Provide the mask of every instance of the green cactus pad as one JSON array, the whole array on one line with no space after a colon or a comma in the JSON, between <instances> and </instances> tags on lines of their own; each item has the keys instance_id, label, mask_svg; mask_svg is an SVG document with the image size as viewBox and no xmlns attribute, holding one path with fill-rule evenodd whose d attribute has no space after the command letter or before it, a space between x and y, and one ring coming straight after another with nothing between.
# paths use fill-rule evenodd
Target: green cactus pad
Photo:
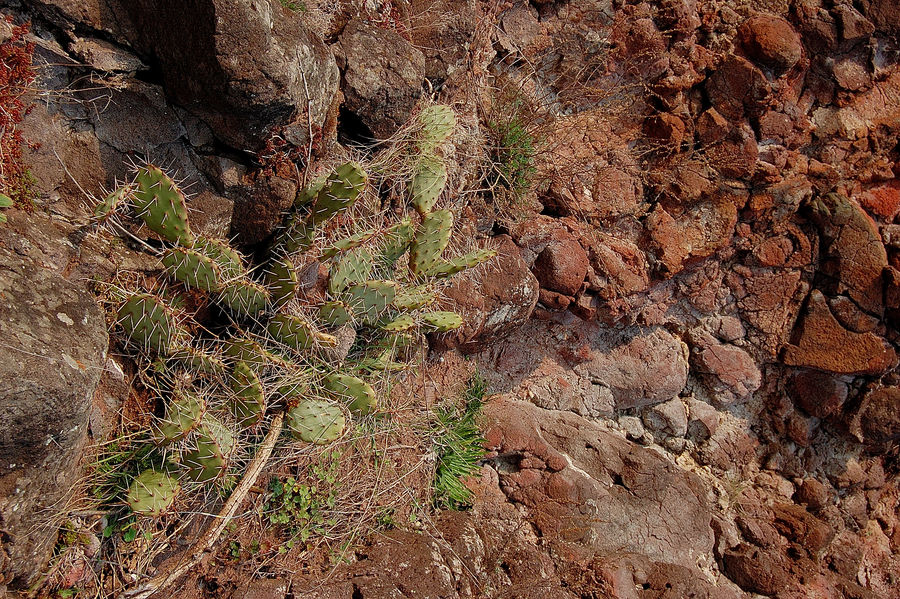
<instances>
[{"instance_id":1,"label":"green cactus pad","mask_svg":"<svg viewBox=\"0 0 900 599\"><path fill-rule=\"evenodd\" d=\"M124 185L118 188L106 196L102 202L94 209L93 215L95 219L103 219L115 212L118 207L133 194L134 186L130 185Z\"/></svg>"},{"instance_id":2,"label":"green cactus pad","mask_svg":"<svg viewBox=\"0 0 900 599\"><path fill-rule=\"evenodd\" d=\"M428 305L437 299L437 292L426 285L408 287L399 287L391 304L397 309L403 311L414 311Z\"/></svg>"},{"instance_id":3,"label":"green cactus pad","mask_svg":"<svg viewBox=\"0 0 900 599\"><path fill-rule=\"evenodd\" d=\"M188 221L188 214L185 197L171 178L154 165L148 165L139 169L136 178L136 189L133 195L137 212L149 228L166 240L180 245L189 246L193 240Z\"/></svg>"},{"instance_id":4,"label":"green cactus pad","mask_svg":"<svg viewBox=\"0 0 900 599\"><path fill-rule=\"evenodd\" d=\"M413 206L420 214L424 215L432 211L446 184L447 178L447 171L445 166L438 158L431 156L425 156L420 161L417 169L410 183L409 188L410 195Z\"/></svg>"},{"instance_id":5,"label":"green cactus pad","mask_svg":"<svg viewBox=\"0 0 900 599\"><path fill-rule=\"evenodd\" d=\"M168 355L174 347L187 337L187 332L178 326L174 311L165 304L162 299L150 294L140 293L130 296L119 309L117 323L123 330L127 336L130 344L143 350L161 355Z\"/></svg>"},{"instance_id":6,"label":"green cactus pad","mask_svg":"<svg viewBox=\"0 0 900 599\"><path fill-rule=\"evenodd\" d=\"M324 303L319 310L319 319L328 325L334 327L338 327L342 326L351 320L352 314L350 307L342 301L330 301Z\"/></svg>"},{"instance_id":7,"label":"green cactus pad","mask_svg":"<svg viewBox=\"0 0 900 599\"><path fill-rule=\"evenodd\" d=\"M218 419L208 413L203 418L197 432L196 444L185 451L182 457L182 462L188 469L187 474L188 478L196 482L208 482L223 476L227 472L228 463L235 448L235 440L230 430Z\"/></svg>"},{"instance_id":8,"label":"green cactus pad","mask_svg":"<svg viewBox=\"0 0 900 599\"><path fill-rule=\"evenodd\" d=\"M375 256L376 266L380 272L384 274L385 278L389 278L397 261L406 253L413 239L414 231L411 221L407 218L385 230L384 240L378 252Z\"/></svg>"},{"instance_id":9,"label":"green cactus pad","mask_svg":"<svg viewBox=\"0 0 900 599\"><path fill-rule=\"evenodd\" d=\"M400 332L409 330L415 327L417 323L416 319L410 314L401 314L385 324L381 326L382 329L389 332Z\"/></svg>"},{"instance_id":10,"label":"green cactus pad","mask_svg":"<svg viewBox=\"0 0 900 599\"><path fill-rule=\"evenodd\" d=\"M288 303L295 296L299 283L297 272L292 263L286 259L281 260L274 260L268 264L264 277L265 285L269 293L271 306L272 311L276 311Z\"/></svg>"},{"instance_id":11,"label":"green cactus pad","mask_svg":"<svg viewBox=\"0 0 900 599\"><path fill-rule=\"evenodd\" d=\"M319 224L326 221L336 214L348 208L354 203L366 183L366 174L358 164L349 162L340 166L329 176L327 181L318 193L310 215L310 221L314 224Z\"/></svg>"},{"instance_id":12,"label":"green cactus pad","mask_svg":"<svg viewBox=\"0 0 900 599\"><path fill-rule=\"evenodd\" d=\"M294 253L306 251L313 245L316 227L315 224L307 222L298 215L293 213L289 218L284 228L278 232L273 243L272 250L272 254L278 256L287 256Z\"/></svg>"},{"instance_id":13,"label":"green cactus pad","mask_svg":"<svg viewBox=\"0 0 900 599\"><path fill-rule=\"evenodd\" d=\"M435 332L445 332L459 328L464 323L462 318L458 313L447 311L438 311L429 313L422 314L422 319L425 326Z\"/></svg>"},{"instance_id":14,"label":"green cactus pad","mask_svg":"<svg viewBox=\"0 0 900 599\"><path fill-rule=\"evenodd\" d=\"M316 331L308 322L298 316L279 314L270 319L266 328L268 333L277 341L297 351L308 349L316 345L327 347L333 347L337 345L336 337Z\"/></svg>"},{"instance_id":15,"label":"green cactus pad","mask_svg":"<svg viewBox=\"0 0 900 599\"><path fill-rule=\"evenodd\" d=\"M126 502L135 514L152 517L158 517L165 513L173 504L180 491L180 485L176 480L164 473L151 470L145 470L133 480L128 492Z\"/></svg>"},{"instance_id":16,"label":"green cactus pad","mask_svg":"<svg viewBox=\"0 0 900 599\"><path fill-rule=\"evenodd\" d=\"M210 292L214 292L219 289L221 278L219 266L213 259L196 250L175 247L167 250L161 260L163 265L166 269L168 275L188 286Z\"/></svg>"},{"instance_id":17,"label":"green cactus pad","mask_svg":"<svg viewBox=\"0 0 900 599\"><path fill-rule=\"evenodd\" d=\"M178 365L184 369L194 373L212 376L220 376L224 374L226 369L224 362L217 356L206 352L200 349L187 345L174 348L169 355L168 360Z\"/></svg>"},{"instance_id":18,"label":"green cactus pad","mask_svg":"<svg viewBox=\"0 0 900 599\"><path fill-rule=\"evenodd\" d=\"M349 402L349 410L359 413L366 414L375 410L377 406L377 398L373 388L363 380L351 375L335 373L325 377L324 382L325 389L336 398Z\"/></svg>"},{"instance_id":19,"label":"green cactus pad","mask_svg":"<svg viewBox=\"0 0 900 599\"><path fill-rule=\"evenodd\" d=\"M231 380L231 387L235 395L229 400L229 406L234 417L240 427L245 428L258 423L263 417L266 407L265 396L262 384L256 373L244 362L238 362L233 369Z\"/></svg>"},{"instance_id":20,"label":"green cactus pad","mask_svg":"<svg viewBox=\"0 0 900 599\"><path fill-rule=\"evenodd\" d=\"M435 104L425 108L418 114L418 120L421 127L419 143L420 150L424 153L430 153L438 146L446 141L452 133L456 125L456 117L452 109L446 105Z\"/></svg>"},{"instance_id":21,"label":"green cactus pad","mask_svg":"<svg viewBox=\"0 0 900 599\"><path fill-rule=\"evenodd\" d=\"M246 272L241 255L224 241L216 239L199 236L195 238L192 248L213 260L218 265L223 282L244 277Z\"/></svg>"},{"instance_id":22,"label":"green cactus pad","mask_svg":"<svg viewBox=\"0 0 900 599\"><path fill-rule=\"evenodd\" d=\"M337 439L343 432L345 425L345 417L339 406L324 400L310 399L301 402L287 411L286 424L293 437L308 443L327 444Z\"/></svg>"},{"instance_id":23,"label":"green cactus pad","mask_svg":"<svg viewBox=\"0 0 900 599\"><path fill-rule=\"evenodd\" d=\"M373 269L374 265L372 254L366 248L356 248L343 254L331 268L328 285L329 291L332 295L338 295L349 286L366 281Z\"/></svg>"},{"instance_id":24,"label":"green cactus pad","mask_svg":"<svg viewBox=\"0 0 900 599\"><path fill-rule=\"evenodd\" d=\"M368 281L361 284L351 286L346 292L346 301L351 307L357 320L365 324L371 325L379 320L396 296L396 284L392 281Z\"/></svg>"},{"instance_id":25,"label":"green cactus pad","mask_svg":"<svg viewBox=\"0 0 900 599\"><path fill-rule=\"evenodd\" d=\"M194 394L186 391L180 391L175 394L167 409L165 417L154 423L154 437L159 445L165 445L182 439L198 426L206 410L206 404L201 398Z\"/></svg>"},{"instance_id":26,"label":"green cactus pad","mask_svg":"<svg viewBox=\"0 0 900 599\"><path fill-rule=\"evenodd\" d=\"M453 224L452 213L448 210L439 210L426 215L423 220L410 247L410 267L413 273L423 275L436 266L439 262L440 257L449 242Z\"/></svg>"},{"instance_id":27,"label":"green cactus pad","mask_svg":"<svg viewBox=\"0 0 900 599\"><path fill-rule=\"evenodd\" d=\"M467 269L472 268L486 262L496 256L496 250L480 249L458 257L447 260L439 260L435 266L431 268L424 274L438 278L444 278L449 277Z\"/></svg>"},{"instance_id":28,"label":"green cactus pad","mask_svg":"<svg viewBox=\"0 0 900 599\"><path fill-rule=\"evenodd\" d=\"M305 188L299 190L297 193L293 204L295 208L302 208L310 204L317 196L326 184L328 180L328 175L326 174L317 178Z\"/></svg>"},{"instance_id":29,"label":"green cactus pad","mask_svg":"<svg viewBox=\"0 0 900 599\"><path fill-rule=\"evenodd\" d=\"M255 318L265 311L269 298L267 290L260 284L244 279L236 279L224 285L218 296L220 303L229 309L233 314L244 317Z\"/></svg>"},{"instance_id":30,"label":"green cactus pad","mask_svg":"<svg viewBox=\"0 0 900 599\"><path fill-rule=\"evenodd\" d=\"M366 230L340 240L336 242L331 246L322 251L321 256L322 261L333 257L340 253L356 248L370 239L375 236L377 232L373 230Z\"/></svg>"}]
</instances>

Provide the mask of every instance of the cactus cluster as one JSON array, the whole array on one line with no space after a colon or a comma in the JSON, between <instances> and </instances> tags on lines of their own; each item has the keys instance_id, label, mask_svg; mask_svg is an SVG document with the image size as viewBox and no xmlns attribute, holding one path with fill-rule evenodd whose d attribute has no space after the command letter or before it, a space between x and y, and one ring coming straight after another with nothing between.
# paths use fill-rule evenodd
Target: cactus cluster
<instances>
[{"instance_id":1,"label":"cactus cluster","mask_svg":"<svg viewBox=\"0 0 900 599\"><path fill-rule=\"evenodd\" d=\"M492 258L494 252L481 250L451 259L442 257L453 233L453 214L447 210L434 210L447 181L447 167L439 152L456 124L450 107L436 105L419 113L418 161L407 187L414 213L394 223L322 241L330 222L343 219L341 231L353 227L347 214L367 184L367 174L359 164L347 161L300 192L270 248L267 261L253 269L227 241L205 237L191 230L184 193L172 179L152 164L138 168L134 180L109 194L94 212L102 220L130 204L146 226L166 244L161 256L162 291L119 290L114 306L116 330L138 358L153 364L165 412L151 427L152 442L165 453L165 466L158 471L147 470L135 478L126 501L137 514L157 516L170 508L181 489L223 480L241 467L240 449L274 411L285 411L287 428L295 439L323 445L341 437L349 414L360 416L378 411L378 394L366 376L402 367L402 350L415 342L419 331L449 331L464 324L459 314L431 309L439 298L442 279ZM228 320L215 326L215 335L201 325L178 298L186 292L208 298ZM300 266L328 272L323 285L302 286ZM338 340L349 335L363 341L349 359Z\"/></svg>"}]
</instances>

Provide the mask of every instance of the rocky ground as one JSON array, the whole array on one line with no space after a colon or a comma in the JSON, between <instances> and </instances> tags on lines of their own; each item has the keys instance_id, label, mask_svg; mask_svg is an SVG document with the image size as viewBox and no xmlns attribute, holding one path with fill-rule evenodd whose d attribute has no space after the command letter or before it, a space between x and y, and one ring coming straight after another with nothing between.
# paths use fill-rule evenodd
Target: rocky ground
<instances>
[{"instance_id":1,"label":"rocky ground","mask_svg":"<svg viewBox=\"0 0 900 599\"><path fill-rule=\"evenodd\" d=\"M470 241L500 251L485 275L461 280L447 294L467 325L431 342L437 372L469 355L493 391L483 416L487 450L472 510L440 513L429 531L397 529L370 539L329 575L220 573L212 561L181 586L181 596L349 598L425 597L614 598L900 598L900 492L898 488L900 292L900 9L895 0L633 1L608 0L309 2L296 11L273 0L11 0L1 10L18 22L30 19L38 78L23 134L36 143L24 157L36 180L35 210L10 209L0 231L0 448L1 571L12 590L36 581L57 534L34 525L70 488L86 444L113 431L129 376L107 350L106 323L87 286L121 269L155 269L136 248L90 234L89 204L139 159L163 164L190 182L192 219L205 234L234 237L247 250L268 239L293 201L305 168L343 151L338 144L392 136L427 95L454 106L462 124L452 198ZM516 121L534 142L534 172L521 194L481 192L496 123Z\"/></svg>"}]
</instances>

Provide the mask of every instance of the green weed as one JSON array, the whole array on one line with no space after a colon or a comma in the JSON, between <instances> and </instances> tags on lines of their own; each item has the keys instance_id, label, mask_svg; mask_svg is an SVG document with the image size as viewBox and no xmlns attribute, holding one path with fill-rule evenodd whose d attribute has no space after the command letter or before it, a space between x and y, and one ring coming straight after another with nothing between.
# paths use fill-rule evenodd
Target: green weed
<instances>
[{"instance_id":1,"label":"green weed","mask_svg":"<svg viewBox=\"0 0 900 599\"><path fill-rule=\"evenodd\" d=\"M479 468L479 462L484 455L484 440L477 422L480 416L487 384L477 373L470 381L460 405L450 405L435 409L436 421L433 431L432 441L437 457L437 463L433 488L433 500L436 507L446 509L460 509L471 505L473 498L471 491L462 483L461 479L476 473Z\"/></svg>"},{"instance_id":2,"label":"green weed","mask_svg":"<svg viewBox=\"0 0 900 599\"><path fill-rule=\"evenodd\" d=\"M282 546L287 550L293 547L295 538L305 543L313 534L321 535L336 524L335 520L326 516L335 506L337 497L336 481L340 455L337 451L326 455L328 462L312 466L313 484L299 481L290 476L284 479L273 477L269 484L269 495L264 508L264 514L269 524L282 528L291 539Z\"/></svg>"}]
</instances>

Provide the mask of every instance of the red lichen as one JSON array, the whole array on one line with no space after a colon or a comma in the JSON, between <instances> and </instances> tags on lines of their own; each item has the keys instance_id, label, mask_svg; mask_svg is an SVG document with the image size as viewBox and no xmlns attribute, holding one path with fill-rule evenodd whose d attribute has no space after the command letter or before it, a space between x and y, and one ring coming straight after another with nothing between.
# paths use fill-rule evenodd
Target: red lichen
<instances>
[{"instance_id":1,"label":"red lichen","mask_svg":"<svg viewBox=\"0 0 900 599\"><path fill-rule=\"evenodd\" d=\"M24 99L30 85L35 80L35 72L32 65L34 43L25 40L30 24L26 23L13 27L11 37L0 45L0 190L17 201L28 198L31 181L31 176L23 162L22 147L26 142L17 126L31 109ZM12 24L12 17L6 17L7 22Z\"/></svg>"}]
</instances>

